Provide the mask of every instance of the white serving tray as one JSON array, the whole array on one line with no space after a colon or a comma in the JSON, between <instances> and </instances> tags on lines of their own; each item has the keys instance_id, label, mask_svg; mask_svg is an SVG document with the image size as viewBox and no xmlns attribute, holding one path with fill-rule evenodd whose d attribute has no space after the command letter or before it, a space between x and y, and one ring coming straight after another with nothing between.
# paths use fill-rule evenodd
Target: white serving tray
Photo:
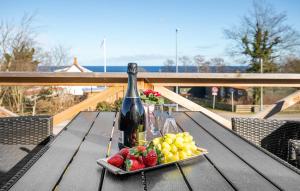
<instances>
[{"instance_id":1,"label":"white serving tray","mask_svg":"<svg viewBox=\"0 0 300 191\"><path fill-rule=\"evenodd\" d=\"M133 171L127 171L116 167L112 165L107 162L108 158L102 158L97 160L97 164L105 168L112 173L116 175L134 174L139 172L146 171L150 170L155 169L161 168L172 164L182 162L192 160L201 157L203 157L203 155L208 153L209 152L205 149L198 147L196 148L200 151L202 152L198 155L192 156L186 159L173 162L160 164L152 167L148 167L146 168Z\"/></svg>"}]
</instances>

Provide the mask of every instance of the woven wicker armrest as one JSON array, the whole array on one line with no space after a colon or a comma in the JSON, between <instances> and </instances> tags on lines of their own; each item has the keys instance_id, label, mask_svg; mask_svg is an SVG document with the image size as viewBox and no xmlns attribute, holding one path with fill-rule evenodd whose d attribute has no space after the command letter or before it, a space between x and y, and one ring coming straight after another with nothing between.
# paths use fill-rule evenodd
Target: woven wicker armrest
<instances>
[{"instance_id":1,"label":"woven wicker armrest","mask_svg":"<svg viewBox=\"0 0 300 191\"><path fill-rule=\"evenodd\" d=\"M240 135L256 145L260 146L284 160L287 161L288 151L288 143L289 139L300 139L300 122L296 121L271 120L264 119L248 118L232 118L232 129Z\"/></svg>"},{"instance_id":2,"label":"woven wicker armrest","mask_svg":"<svg viewBox=\"0 0 300 191\"><path fill-rule=\"evenodd\" d=\"M29 144L37 145L48 137L52 135L52 117L50 116L24 116L20 117L8 117L0 118L0 144L20 144L24 145Z\"/></svg>"},{"instance_id":3,"label":"woven wicker armrest","mask_svg":"<svg viewBox=\"0 0 300 191\"><path fill-rule=\"evenodd\" d=\"M26 116L24 117L10 117L0 118L0 146L3 153L0 153L6 159L3 161L9 161L9 164L1 163L0 165L6 169L5 174L0 177L0 191L7 190L14 184L41 155L46 151L48 147L47 145L53 136L52 135L52 116ZM17 153L20 153L20 149L27 148L35 148L31 150L27 150L28 154L24 156L16 156ZM9 152L5 152L5 148L9 148Z\"/></svg>"},{"instance_id":4,"label":"woven wicker armrest","mask_svg":"<svg viewBox=\"0 0 300 191\"><path fill-rule=\"evenodd\" d=\"M296 140L290 139L288 143L288 162L292 164L298 168L300 168L300 140Z\"/></svg>"},{"instance_id":5,"label":"woven wicker armrest","mask_svg":"<svg viewBox=\"0 0 300 191\"><path fill-rule=\"evenodd\" d=\"M270 120L261 119L253 118L232 118L232 130L236 132L248 140L259 146L261 146L261 141L266 137L286 123L286 121Z\"/></svg>"}]
</instances>

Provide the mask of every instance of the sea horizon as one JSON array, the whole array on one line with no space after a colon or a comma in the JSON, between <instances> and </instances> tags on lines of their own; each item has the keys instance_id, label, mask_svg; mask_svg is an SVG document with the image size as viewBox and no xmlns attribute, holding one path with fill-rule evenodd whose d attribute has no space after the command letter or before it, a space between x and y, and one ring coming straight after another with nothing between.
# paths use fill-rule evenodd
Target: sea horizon
<instances>
[{"instance_id":1,"label":"sea horizon","mask_svg":"<svg viewBox=\"0 0 300 191\"><path fill-rule=\"evenodd\" d=\"M176 70L176 66L165 66L161 65L163 66L139 66L139 71L142 72L175 72ZM236 71L242 72L246 70L248 66L223 66L222 71L218 71L221 69L215 66L210 66L209 68L209 72L222 72L227 73L238 72ZM59 69L65 68L71 66L39 66L38 68L38 72L54 72ZM106 72L126 72L127 70L127 66L107 66L106 68ZM178 72L196 72L196 74L198 70L196 66L178 66ZM93 72L104 72L104 66L81 66Z\"/></svg>"}]
</instances>

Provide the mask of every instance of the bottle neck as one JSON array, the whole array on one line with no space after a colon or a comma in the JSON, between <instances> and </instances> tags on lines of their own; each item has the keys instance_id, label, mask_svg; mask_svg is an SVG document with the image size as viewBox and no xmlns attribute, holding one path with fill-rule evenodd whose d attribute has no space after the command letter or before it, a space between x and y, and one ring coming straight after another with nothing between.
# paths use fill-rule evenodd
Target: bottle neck
<instances>
[{"instance_id":1,"label":"bottle neck","mask_svg":"<svg viewBox=\"0 0 300 191\"><path fill-rule=\"evenodd\" d=\"M128 86L127 90L126 97L139 97L137 86L137 79L136 74L128 74Z\"/></svg>"}]
</instances>

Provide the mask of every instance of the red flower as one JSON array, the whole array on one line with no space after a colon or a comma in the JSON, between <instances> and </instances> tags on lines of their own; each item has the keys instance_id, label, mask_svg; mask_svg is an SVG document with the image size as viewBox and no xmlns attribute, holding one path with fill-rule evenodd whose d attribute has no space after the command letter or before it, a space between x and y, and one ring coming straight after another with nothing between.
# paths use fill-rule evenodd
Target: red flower
<instances>
[{"instance_id":1,"label":"red flower","mask_svg":"<svg viewBox=\"0 0 300 191\"><path fill-rule=\"evenodd\" d=\"M152 94L156 97L158 97L162 95L158 92L154 91L150 89L146 90L142 93L148 97L151 93Z\"/></svg>"},{"instance_id":2,"label":"red flower","mask_svg":"<svg viewBox=\"0 0 300 191\"><path fill-rule=\"evenodd\" d=\"M149 96L151 93L154 94L154 91L150 89L146 90L143 92L146 96Z\"/></svg>"}]
</instances>

